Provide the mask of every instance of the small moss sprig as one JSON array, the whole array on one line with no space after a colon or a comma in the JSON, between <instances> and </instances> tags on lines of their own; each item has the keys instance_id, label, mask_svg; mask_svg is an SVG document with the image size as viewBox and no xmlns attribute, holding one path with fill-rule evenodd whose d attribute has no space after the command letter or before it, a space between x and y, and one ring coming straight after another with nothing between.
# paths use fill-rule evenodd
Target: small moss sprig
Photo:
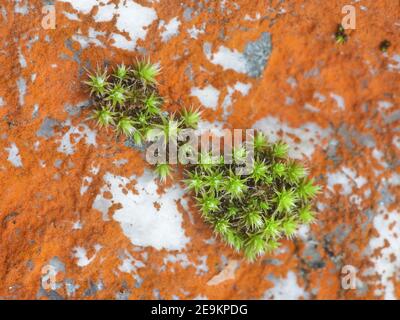
<instances>
[{"instance_id":1,"label":"small moss sprig","mask_svg":"<svg viewBox=\"0 0 400 320\"><path fill-rule=\"evenodd\" d=\"M337 28L337 30L335 34L335 40L337 44L343 44L348 41L348 36L345 32L345 30L341 23L339 24Z\"/></svg>"},{"instance_id":2,"label":"small moss sprig","mask_svg":"<svg viewBox=\"0 0 400 320\"><path fill-rule=\"evenodd\" d=\"M391 42L388 40L384 40L380 43L379 47L380 51L384 53L387 52L391 45Z\"/></svg>"},{"instance_id":3,"label":"small moss sprig","mask_svg":"<svg viewBox=\"0 0 400 320\"><path fill-rule=\"evenodd\" d=\"M253 261L263 254L271 252L279 247L281 238L293 239L300 225L313 223L315 219L311 204L312 200L320 190L319 186L315 185L311 179L307 178L307 170L298 162L288 158L288 145L282 142L270 143L262 133L258 131L252 139L254 150L254 162L250 174L246 175L237 174L236 170L240 165L235 162L226 165L221 157L213 158L210 153L200 154L200 165L190 165L187 170L185 183L188 189L194 193L196 201L202 216L207 223L211 224L216 234L235 250L243 252L249 261ZM245 149L233 150L233 159L237 155L244 156Z\"/></svg>"}]
</instances>

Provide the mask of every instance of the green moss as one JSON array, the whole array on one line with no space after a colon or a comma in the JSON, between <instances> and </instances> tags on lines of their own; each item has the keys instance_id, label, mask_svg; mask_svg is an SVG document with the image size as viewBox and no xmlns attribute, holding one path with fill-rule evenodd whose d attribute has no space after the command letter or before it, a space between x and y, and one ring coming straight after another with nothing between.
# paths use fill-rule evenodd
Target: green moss
<instances>
[{"instance_id":1,"label":"green moss","mask_svg":"<svg viewBox=\"0 0 400 320\"><path fill-rule=\"evenodd\" d=\"M250 175L239 175L236 170L241 166L237 163L227 164L220 161L212 163L208 154L202 154L199 160L207 160L199 165L190 165L186 173L185 183L194 194L198 205L203 216L220 238L235 250L242 251L249 261L253 261L261 255L271 252L280 246L282 238L292 239L301 225L312 223L314 219L314 215L311 209L312 200L319 191L319 187L306 177L306 169L298 162L288 158L289 146L283 142L269 143L263 134L257 132L253 139L255 157ZM236 150L238 155L242 157L246 152Z\"/></svg>"},{"instance_id":2,"label":"green moss","mask_svg":"<svg viewBox=\"0 0 400 320\"><path fill-rule=\"evenodd\" d=\"M184 172L185 178L183 182L194 195L194 199L204 220L211 225L213 230L224 242L237 251L241 251L251 261L264 254L271 252L279 247L281 238L293 238L300 225L314 223L315 217L312 209L312 200L320 190L307 175L307 170L298 162L288 158L289 145L281 141L270 143L262 132L256 132L249 145L254 148L254 161L248 174L239 173L250 152L244 147L237 147L232 150L233 163L225 163L224 158L203 150L198 155L199 164L187 164ZM99 127L112 128L118 136L125 136L139 146L149 143L155 138L162 138L166 146L184 129L196 129L201 118L201 112L193 108L184 108L180 113L170 114L162 110L163 98L158 94L156 78L160 71L159 67L146 60L140 60L133 66L119 65L110 72L106 70L100 70L88 75L89 80L84 82L89 88L94 108L92 116ZM172 174L174 167L167 163L157 163L154 170L161 182L165 182ZM184 154L197 155L197 150L184 142L177 142ZM338 32L345 33L341 28Z\"/></svg>"}]
</instances>

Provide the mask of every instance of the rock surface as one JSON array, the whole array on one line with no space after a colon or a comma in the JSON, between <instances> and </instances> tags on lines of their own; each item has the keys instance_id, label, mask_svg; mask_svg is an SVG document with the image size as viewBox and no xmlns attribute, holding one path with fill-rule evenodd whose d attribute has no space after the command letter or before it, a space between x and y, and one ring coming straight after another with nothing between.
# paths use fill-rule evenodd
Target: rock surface
<instances>
[{"instance_id":1,"label":"rock surface","mask_svg":"<svg viewBox=\"0 0 400 320\"><path fill-rule=\"evenodd\" d=\"M336 46L333 35L342 18L343 1L248 1L70 0L48 1L2 1L0 13L0 62L2 73L0 85L0 292L1 299L276 299L400 299L399 271L400 267L400 169L400 108L400 36L399 3L392 0L351 1L356 9L356 30L348 30L349 41ZM251 265L213 237L210 229L203 223L181 185L158 186L141 152L115 139L112 132L100 131L88 119L90 103L83 84L85 69L105 64L129 63L141 55L147 55L164 67L160 79L161 93L169 98L167 108L172 111L189 104L201 105L205 115L204 128L260 128L269 133L271 139L283 138L293 146L292 155L305 160L312 174L324 189L317 202L318 223L300 231L296 241L286 241L281 250ZM379 51L379 43L386 38L393 44L386 54ZM348 281L348 272L355 274L356 282ZM52 11L55 15L55 29L51 28Z\"/></svg>"}]
</instances>

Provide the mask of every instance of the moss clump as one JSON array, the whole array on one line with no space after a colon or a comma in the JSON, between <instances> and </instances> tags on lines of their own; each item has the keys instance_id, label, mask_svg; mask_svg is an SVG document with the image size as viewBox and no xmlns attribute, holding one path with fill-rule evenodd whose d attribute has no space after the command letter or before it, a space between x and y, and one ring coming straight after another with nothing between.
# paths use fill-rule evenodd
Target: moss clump
<instances>
[{"instance_id":1,"label":"moss clump","mask_svg":"<svg viewBox=\"0 0 400 320\"><path fill-rule=\"evenodd\" d=\"M195 193L196 202L205 221L211 224L216 234L233 248L244 253L248 260L253 261L259 256L272 251L279 247L281 238L293 238L300 225L313 223L314 219L314 213L311 208L311 202L320 189L307 176L306 169L299 163L288 158L287 154L289 147L284 142L269 143L264 135L258 131L252 139L252 143L254 147L254 160L250 174L243 175L235 171L242 166L241 161L234 160L246 156L246 149L242 148L233 151L233 163L226 165L221 157L214 158L209 154L201 154L202 162L198 165L190 165L186 173L186 186Z\"/></svg>"},{"instance_id":2,"label":"moss clump","mask_svg":"<svg viewBox=\"0 0 400 320\"><path fill-rule=\"evenodd\" d=\"M156 78L160 70L158 66L151 63L147 60L140 60L132 67L121 64L110 70L99 70L88 75L89 79L84 83L89 86L94 108L92 117L100 128L111 128L118 135L134 141L135 145L142 146L158 140L162 140L166 147L165 161L156 164L155 172L163 183L172 174L173 168L168 162L169 158L168 150L171 143L175 143L179 154L184 154L186 159L193 159L199 153L199 164L187 164L184 183L194 193L196 202L205 221L211 224L216 234L237 251L243 251L248 260L253 261L259 256L272 251L279 247L281 238L293 238L300 224L308 224L314 222L314 214L311 208L311 201L319 191L319 187L314 185L312 180L308 179L306 169L299 163L288 158L288 145L282 142L270 143L262 133L257 132L251 141L251 148L254 152L250 172L243 173L238 171L247 159L249 148L237 147L232 150L233 163L229 163L221 157L214 157L209 153L196 150L198 147L176 139L184 129L196 129L202 113L192 108L185 108L178 114L170 114L162 110L163 98L158 94Z\"/></svg>"},{"instance_id":3,"label":"moss clump","mask_svg":"<svg viewBox=\"0 0 400 320\"><path fill-rule=\"evenodd\" d=\"M145 142L147 133L155 123L161 122L163 115L160 108L163 100L159 95L156 86L156 77L159 72L158 66L145 61L138 61L136 65L132 67L126 66L123 64L117 66L110 72L107 70L99 70L93 74L89 74L89 80L85 82L89 87L91 95L95 106L92 116L100 127L110 127L114 129L115 133L119 136L121 135L133 140L136 144L140 146Z\"/></svg>"},{"instance_id":4,"label":"moss clump","mask_svg":"<svg viewBox=\"0 0 400 320\"><path fill-rule=\"evenodd\" d=\"M200 112L192 108L184 108L177 116L169 114L161 109L165 100L159 95L156 78L160 72L159 66L147 60L137 60L135 65L131 66L119 65L110 71L106 69L99 69L92 73L88 72L88 80L84 82L89 88L94 108L92 117L100 128L111 128L117 136L121 136L133 141L136 146L143 146L153 141L155 131L167 141L177 135L184 128L196 128L200 117ZM155 170L161 181L165 181L172 173L172 167L167 163L158 163Z\"/></svg>"}]
</instances>

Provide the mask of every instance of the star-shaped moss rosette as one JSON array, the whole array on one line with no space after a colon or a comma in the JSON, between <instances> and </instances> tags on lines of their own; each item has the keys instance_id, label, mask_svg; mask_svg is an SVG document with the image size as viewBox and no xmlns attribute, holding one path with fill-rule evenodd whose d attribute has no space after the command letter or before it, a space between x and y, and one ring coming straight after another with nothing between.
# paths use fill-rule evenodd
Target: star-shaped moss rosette
<instances>
[{"instance_id":1,"label":"star-shaped moss rosette","mask_svg":"<svg viewBox=\"0 0 400 320\"><path fill-rule=\"evenodd\" d=\"M162 115L160 107L163 100L158 94L156 87L156 77L160 71L158 66L144 60L137 62L135 66L131 67L122 64L117 66L110 72L106 69L97 71L88 75L89 80L85 82L89 87L95 109L92 116L100 127L112 127L117 135L123 135L133 140L138 146L142 145L146 137L146 133L151 127L153 123L160 122Z\"/></svg>"},{"instance_id":2,"label":"star-shaped moss rosette","mask_svg":"<svg viewBox=\"0 0 400 320\"><path fill-rule=\"evenodd\" d=\"M254 149L254 161L249 175L236 174L236 169L242 165L242 161L235 161L246 156L246 148L233 149L233 164L225 164L222 157L213 158L210 154L200 154L200 164L188 166L185 183L188 189L192 190L203 219L212 226L216 234L235 250L244 252L247 259L251 261L264 254L269 253L278 248L282 238L293 238L300 225L313 223L315 219L312 209L312 200L320 190L319 186L314 185L313 180L307 178L307 171L300 163L288 158L288 145L282 142L270 143L262 133L258 131L253 138L252 142Z\"/></svg>"}]
</instances>

